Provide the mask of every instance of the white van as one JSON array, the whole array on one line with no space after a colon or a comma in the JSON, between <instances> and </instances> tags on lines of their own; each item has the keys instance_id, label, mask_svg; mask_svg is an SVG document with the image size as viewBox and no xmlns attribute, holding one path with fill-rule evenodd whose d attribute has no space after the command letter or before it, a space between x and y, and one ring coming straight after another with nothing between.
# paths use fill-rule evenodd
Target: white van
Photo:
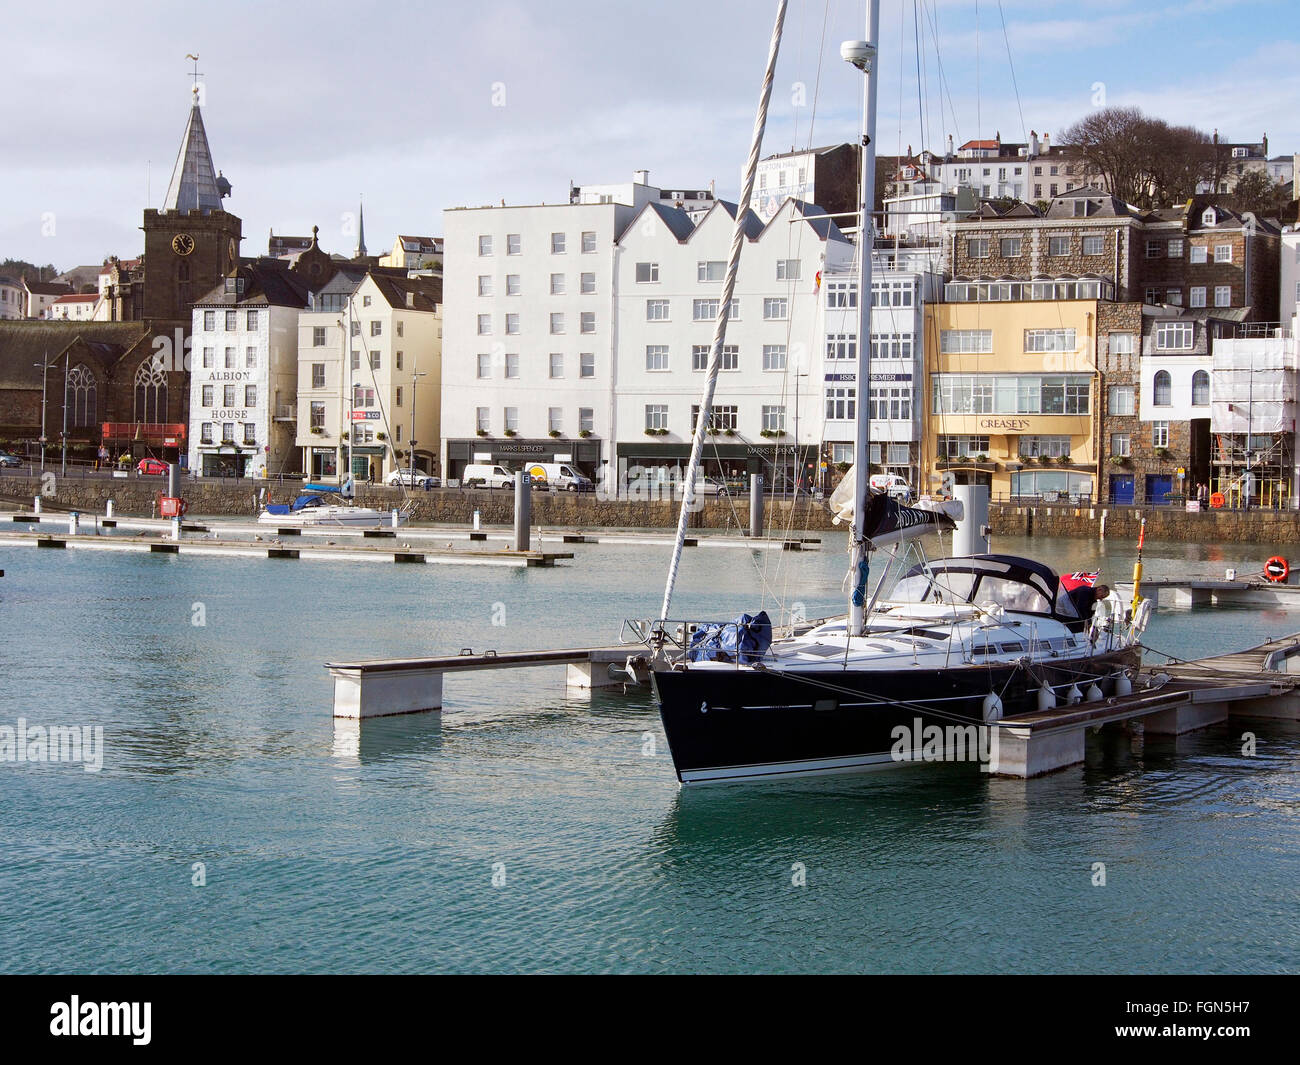
<instances>
[{"instance_id":1,"label":"white van","mask_svg":"<svg viewBox=\"0 0 1300 1065\"><path fill-rule=\"evenodd\" d=\"M902 477L892 474L877 474L871 476L869 482L871 490L886 493L891 497L904 504L910 503L913 498L912 489Z\"/></svg>"},{"instance_id":2,"label":"white van","mask_svg":"<svg viewBox=\"0 0 1300 1065\"><path fill-rule=\"evenodd\" d=\"M491 489L513 489L515 484L515 475L502 464L467 464L461 476L461 484L466 487L485 487Z\"/></svg>"},{"instance_id":3,"label":"white van","mask_svg":"<svg viewBox=\"0 0 1300 1065\"><path fill-rule=\"evenodd\" d=\"M578 492L594 491L594 483L569 463L533 463L526 467L534 485Z\"/></svg>"}]
</instances>

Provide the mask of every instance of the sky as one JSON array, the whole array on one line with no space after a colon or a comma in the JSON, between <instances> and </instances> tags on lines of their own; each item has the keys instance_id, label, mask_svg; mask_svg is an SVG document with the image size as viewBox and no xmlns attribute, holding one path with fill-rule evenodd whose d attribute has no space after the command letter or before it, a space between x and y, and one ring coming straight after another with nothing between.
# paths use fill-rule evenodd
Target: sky
<instances>
[{"instance_id":1,"label":"sky","mask_svg":"<svg viewBox=\"0 0 1300 1065\"><path fill-rule=\"evenodd\" d=\"M660 188L702 188L714 180L720 197L737 197L777 0L668 0L632 5L613 0L339 3L329 0L226 0L222 5L63 0L56 19L9 19L2 48L10 93L0 127L0 255L66 268L142 251L141 210L160 203L181 143L194 82L186 53L198 53L204 119L214 160L234 187L226 208L243 219L243 255L265 254L268 233L306 235L317 224L324 249L352 254L357 204L364 198L366 244L372 255L391 247L395 233L441 235L444 208L565 201L570 184L621 183L643 168ZM1300 73L1294 0L1000 0L882 0L877 150L888 154L1000 134L1022 142L1030 129L1056 134L1099 104L1129 106L1239 142L1268 136L1270 156L1300 150ZM860 121L861 75L839 59L839 42L865 34L863 0L790 0L763 154L854 139Z\"/></svg>"}]
</instances>

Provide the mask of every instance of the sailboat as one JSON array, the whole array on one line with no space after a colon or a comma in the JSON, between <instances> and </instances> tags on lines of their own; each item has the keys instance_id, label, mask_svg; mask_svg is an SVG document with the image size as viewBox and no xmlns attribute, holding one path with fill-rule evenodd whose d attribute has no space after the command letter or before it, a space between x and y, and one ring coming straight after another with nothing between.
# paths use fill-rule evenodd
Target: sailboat
<instances>
[{"instance_id":1,"label":"sailboat","mask_svg":"<svg viewBox=\"0 0 1300 1065\"><path fill-rule=\"evenodd\" d=\"M870 488L869 467L870 406L864 393L856 406L855 464L830 501L836 515L851 522L848 612L812 625L795 626L777 639L766 613L720 622L671 620L671 600L695 486L707 416L699 417L660 618L637 628L651 651L652 682L677 775L684 786L727 780L794 778L869 770L921 760L925 725L996 728L1002 717L1130 692L1151 605L1136 594L1130 609L1116 596L1077 598L1048 566L1024 557L987 553L930 560L924 554L922 537L952 531L965 516L958 501L912 507ZM875 45L879 37L878 1L868 0L868 41L845 42L840 54L865 74L859 222L859 332L857 380L864 389L869 378L872 246L875 163ZM710 410L741 246L744 206L752 201L754 178L786 7L780 0L722 298L701 409ZM869 593L870 560L883 552L888 560L883 576Z\"/></svg>"}]
</instances>

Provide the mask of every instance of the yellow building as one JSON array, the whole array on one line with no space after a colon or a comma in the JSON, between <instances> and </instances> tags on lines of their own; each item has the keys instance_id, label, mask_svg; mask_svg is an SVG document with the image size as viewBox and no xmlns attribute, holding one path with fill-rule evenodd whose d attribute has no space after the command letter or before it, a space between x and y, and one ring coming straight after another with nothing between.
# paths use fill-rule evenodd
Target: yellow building
<instances>
[{"instance_id":1,"label":"yellow building","mask_svg":"<svg viewBox=\"0 0 1300 1065\"><path fill-rule=\"evenodd\" d=\"M1010 286L995 284L946 286L949 301L926 306L925 341L926 368L925 433L922 447L923 491L940 492L949 472L955 484L987 484L993 499L1095 497L1097 489L1099 405L1096 358L1097 299L1008 299ZM1092 292L1082 284L1048 286L1054 295ZM1027 295L1038 288L1016 285Z\"/></svg>"}]
</instances>

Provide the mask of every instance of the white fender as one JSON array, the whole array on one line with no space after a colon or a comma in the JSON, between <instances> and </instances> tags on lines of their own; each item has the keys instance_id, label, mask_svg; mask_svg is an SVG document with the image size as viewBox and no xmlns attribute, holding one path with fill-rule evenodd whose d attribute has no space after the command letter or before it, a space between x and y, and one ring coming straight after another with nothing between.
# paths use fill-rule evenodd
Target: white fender
<instances>
[{"instance_id":1,"label":"white fender","mask_svg":"<svg viewBox=\"0 0 1300 1065\"><path fill-rule=\"evenodd\" d=\"M1073 683L1066 694L1066 705L1076 705L1082 701L1083 696L1076 684Z\"/></svg>"},{"instance_id":2,"label":"white fender","mask_svg":"<svg viewBox=\"0 0 1300 1065\"><path fill-rule=\"evenodd\" d=\"M1001 719L1003 711L1003 704L999 695L995 693L991 693L983 700L983 721L988 722L995 721Z\"/></svg>"},{"instance_id":3,"label":"white fender","mask_svg":"<svg viewBox=\"0 0 1300 1065\"><path fill-rule=\"evenodd\" d=\"M1127 672L1122 671L1116 676L1115 685L1115 696L1122 697L1131 695L1133 691L1132 683Z\"/></svg>"},{"instance_id":4,"label":"white fender","mask_svg":"<svg viewBox=\"0 0 1300 1065\"><path fill-rule=\"evenodd\" d=\"M1103 693L1098 685L1094 682L1087 690L1085 697L1087 702L1095 702L1102 701L1104 697Z\"/></svg>"},{"instance_id":5,"label":"white fender","mask_svg":"<svg viewBox=\"0 0 1300 1065\"><path fill-rule=\"evenodd\" d=\"M1038 710L1043 711L1049 710L1055 708L1057 704L1057 698L1055 693L1050 686L1045 683L1038 690L1037 702Z\"/></svg>"}]
</instances>

